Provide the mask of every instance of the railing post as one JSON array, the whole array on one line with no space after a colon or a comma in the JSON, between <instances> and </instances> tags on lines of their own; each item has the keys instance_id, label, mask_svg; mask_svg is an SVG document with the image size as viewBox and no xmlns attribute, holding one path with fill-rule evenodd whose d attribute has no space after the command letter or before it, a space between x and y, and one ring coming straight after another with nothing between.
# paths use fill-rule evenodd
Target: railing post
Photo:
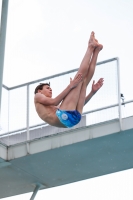
<instances>
[{"instance_id":1,"label":"railing post","mask_svg":"<svg viewBox=\"0 0 133 200\"><path fill-rule=\"evenodd\" d=\"M120 85L120 70L119 63L119 59L117 56L117 70L118 84L118 108L119 116L120 130L122 131L123 130L122 121L122 117L121 104L121 99L120 94L121 96Z\"/></svg>"},{"instance_id":2,"label":"railing post","mask_svg":"<svg viewBox=\"0 0 133 200\"><path fill-rule=\"evenodd\" d=\"M0 114L1 112L1 100L2 88L3 76L4 60L5 49L6 33L7 22L8 8L8 0L3 0L2 3L1 19L0 37Z\"/></svg>"},{"instance_id":3,"label":"railing post","mask_svg":"<svg viewBox=\"0 0 133 200\"><path fill-rule=\"evenodd\" d=\"M30 137L29 132L29 83L27 86L27 107L26 118L27 124L26 122L27 128L27 139L28 142L29 141ZM27 153L30 154L30 150L29 143L27 142L27 149Z\"/></svg>"}]
</instances>

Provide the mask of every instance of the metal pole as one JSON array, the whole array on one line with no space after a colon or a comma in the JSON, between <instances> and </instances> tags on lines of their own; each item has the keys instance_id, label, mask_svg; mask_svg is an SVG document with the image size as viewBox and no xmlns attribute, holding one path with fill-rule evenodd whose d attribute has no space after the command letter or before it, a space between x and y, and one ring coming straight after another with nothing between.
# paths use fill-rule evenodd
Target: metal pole
<instances>
[{"instance_id":1,"label":"metal pole","mask_svg":"<svg viewBox=\"0 0 133 200\"><path fill-rule=\"evenodd\" d=\"M27 85L27 111L26 116L27 120L26 118L27 124L27 140L31 139L30 138L29 133L29 85ZM28 155L30 153L30 149L28 141L27 143L27 151Z\"/></svg>"},{"instance_id":2,"label":"metal pole","mask_svg":"<svg viewBox=\"0 0 133 200\"><path fill-rule=\"evenodd\" d=\"M121 101L120 94L121 96L120 85L120 73L119 62L119 58L117 58L117 66L118 80L118 104L119 116L120 130L122 131L123 130L122 123L122 118L121 105Z\"/></svg>"},{"instance_id":3,"label":"metal pole","mask_svg":"<svg viewBox=\"0 0 133 200\"><path fill-rule=\"evenodd\" d=\"M4 60L5 49L6 33L7 22L8 8L8 0L3 0L2 3L1 19L0 35L0 113L1 111L1 102L2 88L3 76Z\"/></svg>"},{"instance_id":4,"label":"metal pole","mask_svg":"<svg viewBox=\"0 0 133 200\"><path fill-rule=\"evenodd\" d=\"M41 187L41 184L40 184L36 185L36 186L32 195L30 199L30 200L34 200L35 197L38 191Z\"/></svg>"},{"instance_id":5,"label":"metal pole","mask_svg":"<svg viewBox=\"0 0 133 200\"><path fill-rule=\"evenodd\" d=\"M10 137L9 139L10 131L9 133L10 127L10 91L8 89L8 147L10 144Z\"/></svg>"}]
</instances>

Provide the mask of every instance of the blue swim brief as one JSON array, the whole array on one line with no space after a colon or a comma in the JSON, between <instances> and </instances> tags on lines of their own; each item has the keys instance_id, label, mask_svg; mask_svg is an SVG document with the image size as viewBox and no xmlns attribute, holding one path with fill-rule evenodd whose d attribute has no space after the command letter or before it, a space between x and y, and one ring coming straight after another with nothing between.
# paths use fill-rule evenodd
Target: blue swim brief
<instances>
[{"instance_id":1,"label":"blue swim brief","mask_svg":"<svg viewBox=\"0 0 133 200\"><path fill-rule=\"evenodd\" d=\"M69 111L63 110L58 109L56 112L56 114L61 123L67 127L70 128L74 126L80 122L81 118L81 114L76 110Z\"/></svg>"}]
</instances>

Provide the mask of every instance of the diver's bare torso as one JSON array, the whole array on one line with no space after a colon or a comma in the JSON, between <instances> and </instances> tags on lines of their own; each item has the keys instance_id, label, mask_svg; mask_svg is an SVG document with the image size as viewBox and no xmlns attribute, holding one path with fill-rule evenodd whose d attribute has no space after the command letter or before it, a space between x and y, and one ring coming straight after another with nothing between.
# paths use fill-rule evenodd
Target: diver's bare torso
<instances>
[{"instance_id":1,"label":"diver's bare torso","mask_svg":"<svg viewBox=\"0 0 133 200\"><path fill-rule=\"evenodd\" d=\"M59 108L56 106L46 106L42 104L35 101L35 104L36 110L40 118L47 123L53 126L66 128L59 120L57 116L56 115L56 110Z\"/></svg>"}]
</instances>

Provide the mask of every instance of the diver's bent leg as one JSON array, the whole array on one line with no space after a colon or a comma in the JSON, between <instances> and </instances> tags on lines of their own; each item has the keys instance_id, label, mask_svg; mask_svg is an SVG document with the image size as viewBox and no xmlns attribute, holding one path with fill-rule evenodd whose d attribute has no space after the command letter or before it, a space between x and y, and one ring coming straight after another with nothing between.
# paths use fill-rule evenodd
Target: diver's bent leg
<instances>
[{"instance_id":1,"label":"diver's bent leg","mask_svg":"<svg viewBox=\"0 0 133 200\"><path fill-rule=\"evenodd\" d=\"M66 97L65 97L60 106L60 109L65 110L75 110L77 106L80 96L81 89L83 82L82 80L82 82L78 84L78 86L70 91ZM85 55L82 61L79 69L76 75L79 73L82 73L83 78L83 80L86 75L88 71L90 60L91 57L93 52L94 48L91 47L93 46L89 46Z\"/></svg>"},{"instance_id":2,"label":"diver's bent leg","mask_svg":"<svg viewBox=\"0 0 133 200\"><path fill-rule=\"evenodd\" d=\"M98 47L95 48L91 61L87 75L84 80L82 85L80 94L78 103L76 108L82 115L82 111L85 103L86 94L86 90L87 86L91 79L94 73L97 60L98 55L100 51L103 47L100 43L98 46Z\"/></svg>"},{"instance_id":3,"label":"diver's bent leg","mask_svg":"<svg viewBox=\"0 0 133 200\"><path fill-rule=\"evenodd\" d=\"M82 113L85 102L86 94L86 87L87 89L86 84L86 79L85 79L82 85L80 95L76 109L76 110L80 112L81 115Z\"/></svg>"},{"instance_id":4,"label":"diver's bent leg","mask_svg":"<svg viewBox=\"0 0 133 200\"><path fill-rule=\"evenodd\" d=\"M79 100L81 88L83 83L83 81L79 83L77 87L71 90L68 94L63 100L60 106L60 109L63 110L75 110L77 106Z\"/></svg>"},{"instance_id":5,"label":"diver's bent leg","mask_svg":"<svg viewBox=\"0 0 133 200\"><path fill-rule=\"evenodd\" d=\"M85 78L86 78L86 87L88 85L92 78L95 71L96 64L99 52L102 50L103 47L100 43L97 48L95 48L92 58L90 64L88 72Z\"/></svg>"},{"instance_id":6,"label":"diver's bent leg","mask_svg":"<svg viewBox=\"0 0 133 200\"><path fill-rule=\"evenodd\" d=\"M80 67L76 75L79 73L81 73L83 77L84 78L87 74L90 63L90 62L94 49L99 45L97 40L95 39L94 32L92 32L90 37L87 50L83 59L80 65ZM83 81L80 83L79 83L77 87L70 91L68 95L65 97L60 106L60 109L71 110L75 110L77 106L79 99L80 95L80 91L82 86Z\"/></svg>"},{"instance_id":7,"label":"diver's bent leg","mask_svg":"<svg viewBox=\"0 0 133 200\"><path fill-rule=\"evenodd\" d=\"M77 73L81 73L83 77L84 78L87 74L90 63L91 58L94 50L98 45L98 41L95 39L94 32L92 32L88 43L88 47L86 52L80 65L79 69Z\"/></svg>"}]
</instances>

